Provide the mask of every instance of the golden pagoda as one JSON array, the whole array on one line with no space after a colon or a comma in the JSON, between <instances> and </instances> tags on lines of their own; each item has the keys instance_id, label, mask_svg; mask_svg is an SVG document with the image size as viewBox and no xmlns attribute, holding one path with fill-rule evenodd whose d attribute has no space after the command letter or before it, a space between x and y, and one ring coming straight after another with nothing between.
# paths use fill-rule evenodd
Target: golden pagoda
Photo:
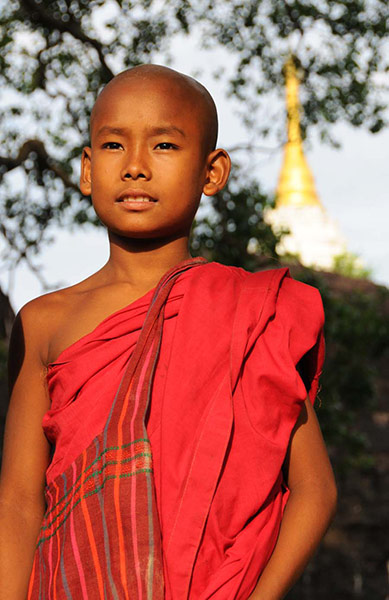
<instances>
[{"instance_id":1,"label":"golden pagoda","mask_svg":"<svg viewBox=\"0 0 389 600\"><path fill-rule=\"evenodd\" d=\"M282 237L277 246L277 251L280 256L296 256L304 266L311 266L327 270L332 270L336 257L346 252L346 243L340 232L336 222L332 220L326 212L318 197L312 173L304 156L300 125L299 81L294 59L290 56L285 65L288 139L285 145L283 162L276 193L275 208L265 210L264 218L276 233L283 233Z\"/></svg>"},{"instance_id":2,"label":"golden pagoda","mask_svg":"<svg viewBox=\"0 0 389 600\"><path fill-rule=\"evenodd\" d=\"M276 207L285 206L304 206L321 205L320 201L316 192L313 176L304 155L301 134L300 121L299 82L295 62L291 55L285 65L286 94L287 110L288 142L285 145L283 163L276 192Z\"/></svg>"}]
</instances>

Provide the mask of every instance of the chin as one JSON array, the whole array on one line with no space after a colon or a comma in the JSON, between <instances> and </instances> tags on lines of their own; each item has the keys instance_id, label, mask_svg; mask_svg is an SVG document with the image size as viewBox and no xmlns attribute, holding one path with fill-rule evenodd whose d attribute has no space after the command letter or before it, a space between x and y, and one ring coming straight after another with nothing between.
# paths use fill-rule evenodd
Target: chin
<instances>
[{"instance_id":1,"label":"chin","mask_svg":"<svg viewBox=\"0 0 389 600\"><path fill-rule=\"evenodd\" d=\"M124 242L132 243L130 242L133 241L139 243L143 241L145 242L160 244L166 243L174 239L180 238L189 234L185 234L181 231L177 231L169 229L152 231L145 229L122 230L108 227L108 231L112 239L113 238L119 238Z\"/></svg>"}]
</instances>

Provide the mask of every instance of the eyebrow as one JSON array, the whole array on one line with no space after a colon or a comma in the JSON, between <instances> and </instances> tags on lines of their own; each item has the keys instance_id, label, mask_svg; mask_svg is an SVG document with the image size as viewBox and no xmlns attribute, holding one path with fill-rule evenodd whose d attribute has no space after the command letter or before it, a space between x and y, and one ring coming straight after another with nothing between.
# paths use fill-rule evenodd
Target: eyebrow
<instances>
[{"instance_id":1,"label":"eyebrow","mask_svg":"<svg viewBox=\"0 0 389 600\"><path fill-rule=\"evenodd\" d=\"M149 129L150 134L155 136L160 135L177 133L185 138L186 136L185 132L181 129L173 125L166 126L154 127ZM97 135L112 134L124 136L128 132L128 128L123 128L113 127L106 125L98 130Z\"/></svg>"},{"instance_id":2,"label":"eyebrow","mask_svg":"<svg viewBox=\"0 0 389 600\"><path fill-rule=\"evenodd\" d=\"M185 132L181 129L173 125L170 126L156 127L150 129L150 132L154 135L159 135L177 133L181 135L181 136L185 138L186 136Z\"/></svg>"},{"instance_id":3,"label":"eyebrow","mask_svg":"<svg viewBox=\"0 0 389 600\"><path fill-rule=\"evenodd\" d=\"M126 129L107 126L103 126L98 130L97 135L109 134L124 135L126 131Z\"/></svg>"}]
</instances>

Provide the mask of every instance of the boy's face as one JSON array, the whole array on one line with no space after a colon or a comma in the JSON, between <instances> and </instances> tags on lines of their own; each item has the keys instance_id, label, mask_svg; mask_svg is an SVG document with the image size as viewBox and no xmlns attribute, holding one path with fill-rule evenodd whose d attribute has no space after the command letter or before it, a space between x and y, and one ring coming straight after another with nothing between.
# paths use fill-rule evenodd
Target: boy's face
<instances>
[{"instance_id":1,"label":"boy's face","mask_svg":"<svg viewBox=\"0 0 389 600\"><path fill-rule=\"evenodd\" d=\"M111 232L127 237L144 238L157 238L178 235L188 235L202 192L208 193L206 187L209 180L209 162L204 146L204 134L201 110L186 89L182 89L176 82L161 78L133 77L116 81L100 98L94 114L91 135L91 149L85 148L82 167L81 190L86 194L92 194L93 203L98 216Z\"/></svg>"}]
</instances>

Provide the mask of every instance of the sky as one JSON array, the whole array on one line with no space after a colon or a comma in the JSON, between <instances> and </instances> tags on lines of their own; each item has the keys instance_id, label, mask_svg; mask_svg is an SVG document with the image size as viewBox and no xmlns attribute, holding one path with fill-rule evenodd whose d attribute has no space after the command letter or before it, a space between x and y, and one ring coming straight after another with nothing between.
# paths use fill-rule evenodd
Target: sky
<instances>
[{"instance_id":1,"label":"sky","mask_svg":"<svg viewBox=\"0 0 389 600\"><path fill-rule=\"evenodd\" d=\"M389 243L388 238L389 210L389 130L373 135L363 130L340 124L335 126L334 133L341 144L340 150L313 141L306 149L307 160L313 172L319 197L326 211L337 223L347 243L348 250L360 256L366 266L371 269L373 281L389 286ZM44 248L37 261L47 282L54 288L73 284L85 278L103 265L108 257L108 245L105 232L91 227L71 231L52 229L55 242ZM214 52L203 57L195 46L179 40L173 45L172 54L175 58L174 68L191 75L196 70L199 79L211 92L218 107L220 124L219 145L226 148L247 141L247 134L231 103L226 98L220 84L211 73L224 57ZM23 263L11 274L3 270L0 274L0 285L4 292L9 294L14 311L19 310L23 304L42 293L41 284ZM252 171L267 192L273 193L276 187L282 159L282 150L267 156L259 152L253 152L251 157ZM198 73L198 65L207 63L208 70Z\"/></svg>"}]
</instances>

